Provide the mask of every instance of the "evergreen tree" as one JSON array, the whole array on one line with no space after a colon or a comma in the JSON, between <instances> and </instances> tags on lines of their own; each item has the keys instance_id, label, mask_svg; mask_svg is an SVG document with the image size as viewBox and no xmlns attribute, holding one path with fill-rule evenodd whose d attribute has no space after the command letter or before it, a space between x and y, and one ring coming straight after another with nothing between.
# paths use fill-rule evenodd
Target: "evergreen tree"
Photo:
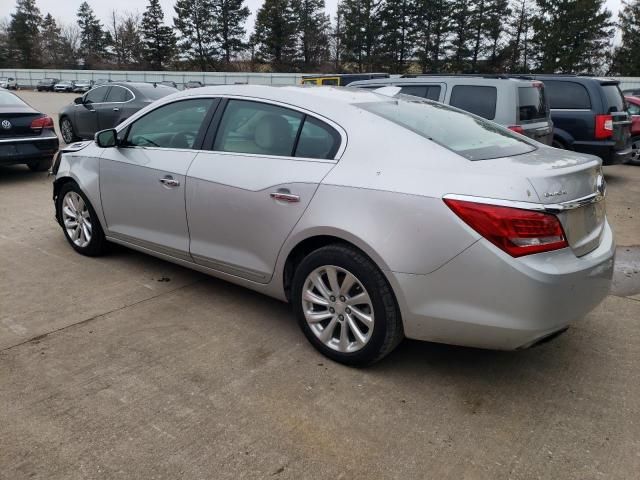
<instances>
[{"instance_id":1,"label":"evergreen tree","mask_svg":"<svg viewBox=\"0 0 640 480\"><path fill-rule=\"evenodd\" d=\"M513 0L511 10L512 14L507 25L507 32L509 39L506 49L506 53L509 57L509 66L508 71L515 73L529 73L529 62L531 55L531 26L533 17L532 0Z\"/></svg>"},{"instance_id":2,"label":"evergreen tree","mask_svg":"<svg viewBox=\"0 0 640 480\"><path fill-rule=\"evenodd\" d=\"M404 73L407 61L412 57L415 50L415 30L413 26L413 21L415 17L416 3L412 0L387 0L380 8L380 19L382 28L381 35L381 45L383 64L389 68L392 73Z\"/></svg>"},{"instance_id":3,"label":"evergreen tree","mask_svg":"<svg viewBox=\"0 0 640 480\"><path fill-rule=\"evenodd\" d=\"M344 25L341 40L344 50L343 57L344 61L355 63L358 72L371 71L378 67L378 58L381 33L380 10L382 0L342 0L339 6L341 10Z\"/></svg>"},{"instance_id":4,"label":"evergreen tree","mask_svg":"<svg viewBox=\"0 0 640 480\"><path fill-rule=\"evenodd\" d=\"M11 17L8 29L8 57L13 60L13 65L23 68L37 68L41 63L40 54L41 50L39 46L39 29L42 23L41 13L33 0L17 0L15 12L11 14Z\"/></svg>"},{"instance_id":5,"label":"evergreen tree","mask_svg":"<svg viewBox=\"0 0 640 480\"><path fill-rule=\"evenodd\" d=\"M177 0L174 8L176 15L174 19L174 26L179 32L178 45L181 51L185 52L188 58L196 63L203 72L214 66L218 51L216 47L217 39L213 4L212 0Z\"/></svg>"},{"instance_id":6,"label":"evergreen tree","mask_svg":"<svg viewBox=\"0 0 640 480\"><path fill-rule=\"evenodd\" d=\"M437 73L440 69L440 63L445 54L445 42L450 30L450 14L451 4L449 0L417 0L414 21L416 40L416 54L420 64L422 73Z\"/></svg>"},{"instance_id":7,"label":"evergreen tree","mask_svg":"<svg viewBox=\"0 0 640 480\"><path fill-rule=\"evenodd\" d=\"M43 58L43 66L54 67L63 67L66 59L64 57L64 47L61 35L61 31L52 15L49 13L44 17L41 29L41 47L47 54L45 58Z\"/></svg>"},{"instance_id":8,"label":"evergreen tree","mask_svg":"<svg viewBox=\"0 0 640 480\"><path fill-rule=\"evenodd\" d=\"M453 0L451 7L450 19L452 27L452 36L449 48L451 51L450 67L453 72L458 73L463 73L469 70L469 62L472 52L470 45L472 38L472 30L469 29L468 22L472 14L471 3L469 0Z\"/></svg>"},{"instance_id":9,"label":"evergreen tree","mask_svg":"<svg viewBox=\"0 0 640 480\"><path fill-rule=\"evenodd\" d=\"M92 9L86 1L81 4L77 13L77 22L80 29L80 50L87 67L93 67L100 61L105 54L105 47L108 42L100 22L96 17Z\"/></svg>"},{"instance_id":10,"label":"evergreen tree","mask_svg":"<svg viewBox=\"0 0 640 480\"><path fill-rule=\"evenodd\" d=\"M332 29L331 38L331 47L332 51L331 54L333 61L335 72L342 72L342 67L341 62L343 50L343 46L341 40L343 36L343 16L339 7L336 14L335 21Z\"/></svg>"},{"instance_id":11,"label":"evergreen tree","mask_svg":"<svg viewBox=\"0 0 640 480\"><path fill-rule=\"evenodd\" d=\"M176 39L174 34L172 28L164 24L164 14L159 2L159 0L150 0L142 17L141 28L143 47L143 55L153 70L162 70L165 65L170 61L174 54L176 43Z\"/></svg>"},{"instance_id":12,"label":"evergreen tree","mask_svg":"<svg viewBox=\"0 0 640 480\"><path fill-rule=\"evenodd\" d=\"M297 27L298 44L297 46L298 52L297 56L300 60L303 71L311 71L329 58L329 29L330 21L328 16L325 12L325 7L324 0L295 0L293 4L293 11L298 20Z\"/></svg>"},{"instance_id":13,"label":"evergreen tree","mask_svg":"<svg viewBox=\"0 0 640 480\"><path fill-rule=\"evenodd\" d=\"M257 13L255 28L252 40L256 47L256 54L259 60L270 62L276 71L284 71L292 68L296 52L296 35L297 21L291 0L266 0Z\"/></svg>"},{"instance_id":14,"label":"evergreen tree","mask_svg":"<svg viewBox=\"0 0 640 480\"><path fill-rule=\"evenodd\" d=\"M535 0L540 11L533 19L534 36L533 41L536 51L538 70L547 73L577 73L592 72L598 69L603 53L608 50L610 40L613 35L611 13L604 8L604 0Z\"/></svg>"},{"instance_id":15,"label":"evergreen tree","mask_svg":"<svg viewBox=\"0 0 640 480\"><path fill-rule=\"evenodd\" d=\"M512 13L509 4L509 0L493 0L488 2L486 13L485 25L487 40L487 61L486 70L494 73L505 72L505 66L506 58L509 50L505 48L504 41L506 31L504 19L511 17Z\"/></svg>"},{"instance_id":16,"label":"evergreen tree","mask_svg":"<svg viewBox=\"0 0 640 480\"><path fill-rule=\"evenodd\" d=\"M640 0L631 0L627 2L623 2L623 6L619 14L619 24L621 32L621 44L615 49L612 69L615 74L626 76L640 76Z\"/></svg>"},{"instance_id":17,"label":"evergreen tree","mask_svg":"<svg viewBox=\"0 0 640 480\"><path fill-rule=\"evenodd\" d=\"M118 65L133 66L141 66L144 62L144 46L142 36L140 14L128 12L118 15L113 12L113 21L110 30L112 41L112 45Z\"/></svg>"},{"instance_id":18,"label":"evergreen tree","mask_svg":"<svg viewBox=\"0 0 640 480\"><path fill-rule=\"evenodd\" d=\"M212 0L216 22L216 28L219 47L224 63L229 65L234 56L243 50L245 47L243 40L246 32L245 27L246 20L250 14L249 8L243 5L244 0Z\"/></svg>"}]
</instances>

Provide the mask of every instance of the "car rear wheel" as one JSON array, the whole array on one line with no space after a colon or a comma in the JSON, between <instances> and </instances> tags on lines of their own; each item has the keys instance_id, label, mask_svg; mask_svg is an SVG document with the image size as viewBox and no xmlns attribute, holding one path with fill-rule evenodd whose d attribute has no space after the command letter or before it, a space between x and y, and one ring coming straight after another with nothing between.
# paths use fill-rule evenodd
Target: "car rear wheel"
<instances>
[{"instance_id":1,"label":"car rear wheel","mask_svg":"<svg viewBox=\"0 0 640 480\"><path fill-rule=\"evenodd\" d=\"M107 243L99 221L93 208L84 194L75 183L70 182L63 185L57 198L57 209L65 237L73 248L81 254L89 256L97 256L102 254L106 251Z\"/></svg>"},{"instance_id":2,"label":"car rear wheel","mask_svg":"<svg viewBox=\"0 0 640 480\"><path fill-rule=\"evenodd\" d=\"M305 257L295 271L292 288L292 302L301 328L312 345L327 357L344 364L363 366L376 362L392 351L404 337L399 310L390 286L382 273L372 261L358 250L345 245L333 244L316 250Z\"/></svg>"},{"instance_id":3,"label":"car rear wheel","mask_svg":"<svg viewBox=\"0 0 640 480\"><path fill-rule=\"evenodd\" d=\"M53 161L52 157L47 159L43 159L36 161L29 162L27 165L30 170L37 172L47 171L51 168Z\"/></svg>"},{"instance_id":4,"label":"car rear wheel","mask_svg":"<svg viewBox=\"0 0 640 480\"><path fill-rule=\"evenodd\" d=\"M632 148L631 156L628 163L636 165L640 165L640 136L636 136L631 139L631 150Z\"/></svg>"},{"instance_id":5,"label":"car rear wheel","mask_svg":"<svg viewBox=\"0 0 640 480\"><path fill-rule=\"evenodd\" d=\"M73 127L71 120L67 117L63 117L60 122L60 129L63 139L65 143L69 144L80 139L75 135Z\"/></svg>"}]
</instances>

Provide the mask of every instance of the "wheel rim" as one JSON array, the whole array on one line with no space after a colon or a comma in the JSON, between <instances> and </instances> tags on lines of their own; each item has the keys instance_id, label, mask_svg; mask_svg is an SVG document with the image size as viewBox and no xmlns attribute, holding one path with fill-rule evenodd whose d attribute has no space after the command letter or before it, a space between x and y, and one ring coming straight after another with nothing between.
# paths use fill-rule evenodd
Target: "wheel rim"
<instances>
[{"instance_id":1,"label":"wheel rim","mask_svg":"<svg viewBox=\"0 0 640 480\"><path fill-rule=\"evenodd\" d=\"M631 160L635 162L639 160L640 158L640 139L635 139L637 140L633 140L631 146L632 150L631 155Z\"/></svg>"},{"instance_id":2,"label":"wheel rim","mask_svg":"<svg viewBox=\"0 0 640 480\"><path fill-rule=\"evenodd\" d=\"M68 119L64 119L62 122L61 127L63 139L64 139L66 143L70 143L71 142L73 138L73 134L71 122Z\"/></svg>"},{"instance_id":3,"label":"wheel rim","mask_svg":"<svg viewBox=\"0 0 640 480\"><path fill-rule=\"evenodd\" d=\"M92 227L90 215L87 204L79 194L73 191L69 191L62 200L62 213L64 226L68 236L75 245L82 248L87 246L91 242L92 234Z\"/></svg>"},{"instance_id":4,"label":"wheel rim","mask_svg":"<svg viewBox=\"0 0 640 480\"><path fill-rule=\"evenodd\" d=\"M338 352L349 353L358 351L367 345L373 332L375 319L373 305L370 297L363 285L355 275L343 268L335 266L322 266L311 272L307 277L304 283L302 298L303 310L307 324L316 337L326 346Z\"/></svg>"}]
</instances>

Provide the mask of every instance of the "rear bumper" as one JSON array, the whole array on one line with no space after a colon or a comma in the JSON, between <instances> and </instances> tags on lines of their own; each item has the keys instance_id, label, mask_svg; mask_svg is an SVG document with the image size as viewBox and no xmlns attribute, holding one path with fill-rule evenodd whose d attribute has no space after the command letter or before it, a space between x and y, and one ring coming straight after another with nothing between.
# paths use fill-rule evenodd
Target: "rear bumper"
<instances>
[{"instance_id":1,"label":"rear bumper","mask_svg":"<svg viewBox=\"0 0 640 480\"><path fill-rule=\"evenodd\" d=\"M615 143L610 141L603 141L583 142L575 141L572 146L575 151L589 154L597 156L601 158L603 162L603 165L613 165L627 162L631 157L632 152L631 145L629 145L622 150L616 149Z\"/></svg>"},{"instance_id":2,"label":"rear bumper","mask_svg":"<svg viewBox=\"0 0 640 480\"><path fill-rule=\"evenodd\" d=\"M32 160L43 158L52 158L58 150L59 142L57 135L53 132L50 133L27 138L5 139L0 140L0 164L6 165L23 163Z\"/></svg>"},{"instance_id":3,"label":"rear bumper","mask_svg":"<svg viewBox=\"0 0 640 480\"><path fill-rule=\"evenodd\" d=\"M482 238L441 268L428 275L415 275L392 272L389 277L400 304L406 337L415 339L460 345L503 350L512 350L529 346L546 337L567 328L570 323L583 317L599 304L609 292L613 270L615 244L611 228L606 224L601 243L595 250L579 258L569 248L515 259L501 251Z\"/></svg>"}]
</instances>

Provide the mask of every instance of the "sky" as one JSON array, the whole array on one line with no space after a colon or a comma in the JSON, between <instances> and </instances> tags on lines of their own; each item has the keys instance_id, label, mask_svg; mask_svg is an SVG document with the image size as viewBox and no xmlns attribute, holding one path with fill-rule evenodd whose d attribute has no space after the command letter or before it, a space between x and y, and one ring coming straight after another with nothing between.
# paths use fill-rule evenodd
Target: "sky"
<instances>
[{"instance_id":1,"label":"sky","mask_svg":"<svg viewBox=\"0 0 640 480\"><path fill-rule=\"evenodd\" d=\"M122 11L143 12L149 0L87 0L103 23L110 17L112 10ZM42 14L51 13L54 18L62 20L67 23L75 20L75 15L82 0L35 0ZM0 18L7 18L14 9L15 0L0 0ZM159 0L165 14L165 20L168 24L172 23L174 0ZM254 22L256 12L264 0L245 0L252 13L248 21L250 30ZM606 0L606 4L616 17L622 0ZM325 0L327 11L333 19L336 10L337 0Z\"/></svg>"}]
</instances>

